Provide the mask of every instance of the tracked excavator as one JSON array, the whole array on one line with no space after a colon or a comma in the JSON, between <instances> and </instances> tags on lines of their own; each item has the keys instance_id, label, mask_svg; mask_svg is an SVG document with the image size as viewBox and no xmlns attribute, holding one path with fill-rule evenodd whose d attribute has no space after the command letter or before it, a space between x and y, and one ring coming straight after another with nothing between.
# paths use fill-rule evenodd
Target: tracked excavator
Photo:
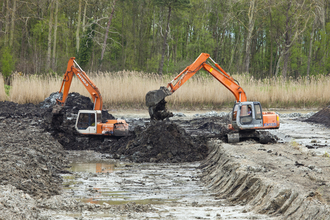
<instances>
[{"instance_id":1,"label":"tracked excavator","mask_svg":"<svg viewBox=\"0 0 330 220\"><path fill-rule=\"evenodd\" d=\"M59 113L61 106L65 105L66 100L69 92L72 81L74 75L76 75L81 82L85 87L90 94L94 103L93 110L79 110L76 121L75 125L75 129L80 133L86 135L99 135L120 137L121 136L126 136L128 133L128 125L125 120L113 119L108 120L106 119L102 119L102 110L103 104L102 97L97 87L87 75L81 68L75 60L75 57L71 57L68 63L67 69L64 75L63 80L59 92L61 93L63 88L63 94L62 99L57 99L57 103L59 108L53 108L53 114Z\"/></svg>"},{"instance_id":2,"label":"tracked excavator","mask_svg":"<svg viewBox=\"0 0 330 220\"><path fill-rule=\"evenodd\" d=\"M149 109L149 114L151 119L164 119L159 117L162 113L166 117L170 116L166 109L165 104L166 104L165 97L169 96L177 90L198 71L202 68L214 77L228 89L230 90L235 97L236 101L231 114L231 124L228 125L228 128L233 131L228 134L228 142L232 143L240 141L240 139L249 138L259 138L260 140L263 138L260 132L256 130L274 129L278 129L280 125L279 115L274 112L263 112L260 102L256 101L248 101L245 92L236 80L227 73L206 53L201 53L199 57L190 65L188 66L170 82L168 83L167 87L161 87L157 90L149 91L146 95L146 104Z\"/></svg>"}]
</instances>

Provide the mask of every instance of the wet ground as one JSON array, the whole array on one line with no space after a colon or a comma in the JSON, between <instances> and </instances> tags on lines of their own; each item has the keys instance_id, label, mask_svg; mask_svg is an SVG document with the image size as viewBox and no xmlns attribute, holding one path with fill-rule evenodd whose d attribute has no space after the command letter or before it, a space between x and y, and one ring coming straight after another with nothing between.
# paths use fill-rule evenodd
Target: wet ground
<instances>
[{"instance_id":1,"label":"wet ground","mask_svg":"<svg viewBox=\"0 0 330 220\"><path fill-rule=\"evenodd\" d=\"M137 213L132 212L128 214L117 216L110 213L88 213L83 215L81 212L75 213L56 213L55 217L58 219L75 219L71 216L93 217L93 219L124 219L128 218L133 219L271 219L270 217L249 212L246 211L244 206L229 206L224 199L216 198L200 180L199 177L201 173L199 162L172 164L174 163L133 163L121 162L117 160L108 160L104 158L107 156L91 152L75 152L68 155L73 161L69 170L74 173L63 175L64 180L63 184L65 190L70 198L74 198L80 201L102 205L107 204L111 205L126 204L133 202L137 204L150 204L154 211ZM87 155L94 160L86 159ZM99 161L95 162L99 157Z\"/></svg>"},{"instance_id":2,"label":"wet ground","mask_svg":"<svg viewBox=\"0 0 330 220\"><path fill-rule=\"evenodd\" d=\"M171 120L156 124L151 124L145 113L134 111L120 115L114 112L110 116L125 118L130 124L130 136L122 139L98 139L77 136L72 127L78 108L90 108L90 102L77 94L71 94L71 101L80 100L77 105L69 104L55 121L51 116L51 109L44 105L19 105L9 102L0 102L1 164L0 219L137 219L222 219L262 219L273 218L304 219L329 219L330 188L328 143L327 136L330 130L317 122L305 122L305 118L311 118L312 114L286 113L281 114L281 128L273 133L281 139L279 143L260 144L254 140L249 140L235 144L225 144L226 125L229 112L177 112ZM319 115L325 118L327 111Z\"/></svg>"}]
</instances>

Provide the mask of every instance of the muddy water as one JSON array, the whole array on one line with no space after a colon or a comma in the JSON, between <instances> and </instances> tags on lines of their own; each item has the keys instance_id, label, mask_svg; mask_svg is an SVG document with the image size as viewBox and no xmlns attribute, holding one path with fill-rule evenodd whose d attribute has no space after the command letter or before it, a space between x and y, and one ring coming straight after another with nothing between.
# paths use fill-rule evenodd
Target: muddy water
<instances>
[{"instance_id":1,"label":"muddy water","mask_svg":"<svg viewBox=\"0 0 330 220\"><path fill-rule=\"evenodd\" d=\"M330 153L330 129L322 125L303 122L292 119L281 119L281 124L279 130L272 130L271 132L280 138L282 141L291 143L293 145L297 145L302 146L302 150L304 150L317 155L322 155L326 153Z\"/></svg>"},{"instance_id":2,"label":"muddy water","mask_svg":"<svg viewBox=\"0 0 330 220\"><path fill-rule=\"evenodd\" d=\"M134 202L137 204L149 204L156 211L136 213L135 216L138 219L142 218L155 219L271 219L266 216L245 212L245 207L239 206L232 206L226 205L226 201L217 199L205 188L199 180L200 169L198 169L199 163L163 164L155 164L151 163L135 164L116 161L108 162L88 162L80 161L72 163L70 170L73 174L67 174L63 175L64 181L63 185L66 192L73 198L88 203L116 205ZM127 219L122 217L109 214L103 214L97 217L96 213L91 213L87 216L85 212L84 217L91 217L94 219ZM70 219L72 217L79 217L79 213L72 214L69 216L62 216L62 218Z\"/></svg>"}]
</instances>

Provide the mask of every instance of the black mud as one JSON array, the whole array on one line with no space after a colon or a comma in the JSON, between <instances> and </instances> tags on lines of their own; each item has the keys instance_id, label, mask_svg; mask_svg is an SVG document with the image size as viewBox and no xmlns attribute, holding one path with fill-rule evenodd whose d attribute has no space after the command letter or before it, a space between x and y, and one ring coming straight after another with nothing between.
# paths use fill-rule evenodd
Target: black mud
<instances>
[{"instance_id":1,"label":"black mud","mask_svg":"<svg viewBox=\"0 0 330 220\"><path fill-rule=\"evenodd\" d=\"M119 140L117 144L105 146L102 150L106 152L114 153L118 159L119 155L123 155L135 162L170 162L174 163L181 162L189 162L202 160L207 156L208 148L206 144L206 138L200 137L193 137L175 123L163 121L158 122L149 126L145 130L140 127L136 127L132 135L129 137Z\"/></svg>"},{"instance_id":2,"label":"black mud","mask_svg":"<svg viewBox=\"0 0 330 220\"><path fill-rule=\"evenodd\" d=\"M1 171L0 176L0 185L11 185L37 198L46 198L55 195L60 194L62 180L59 174L65 170L67 163L63 148L50 134L44 131L41 127L45 110L31 104L20 105L15 103L14 102L0 102L0 133L1 137L0 142L0 167Z\"/></svg>"},{"instance_id":3,"label":"black mud","mask_svg":"<svg viewBox=\"0 0 330 220\"><path fill-rule=\"evenodd\" d=\"M158 102L156 106L149 107L149 113L151 120L163 120L168 118L173 117L173 113L167 110L166 103L165 99L163 99L159 102Z\"/></svg>"},{"instance_id":4,"label":"black mud","mask_svg":"<svg viewBox=\"0 0 330 220\"><path fill-rule=\"evenodd\" d=\"M324 108L310 117L311 118L306 119L305 122L309 122L316 123L324 125L328 127L330 127L330 106L328 106Z\"/></svg>"}]
</instances>

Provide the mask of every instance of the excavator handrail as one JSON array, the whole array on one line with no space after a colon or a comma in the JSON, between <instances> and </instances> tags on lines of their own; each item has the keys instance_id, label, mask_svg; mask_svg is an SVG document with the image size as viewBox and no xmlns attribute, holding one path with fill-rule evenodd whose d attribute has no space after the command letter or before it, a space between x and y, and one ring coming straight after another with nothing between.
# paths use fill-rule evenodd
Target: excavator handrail
<instances>
[{"instance_id":1,"label":"excavator handrail","mask_svg":"<svg viewBox=\"0 0 330 220\"><path fill-rule=\"evenodd\" d=\"M98 88L96 86L93 82L82 69L75 60L75 57L71 57L68 63L66 72L65 72L59 92L61 93L63 88L63 93L62 100L58 100L59 103L64 104L68 95L72 81L73 77L73 74L75 74L85 87L92 97L94 104L93 110L102 110L103 104L102 96L101 95ZM74 67L77 66L78 68Z\"/></svg>"},{"instance_id":2,"label":"excavator handrail","mask_svg":"<svg viewBox=\"0 0 330 220\"><path fill-rule=\"evenodd\" d=\"M214 77L228 89L233 93L235 97L237 102L243 102L248 100L244 91L236 80L227 73L211 58L209 54L205 53L201 53L200 55L192 64L188 66L180 73L169 83L168 82L167 88L170 88L170 92L173 93L179 88L190 78L198 71L202 68L204 69ZM209 59L214 63L215 67L205 62ZM181 78L173 85L173 82L179 78L180 76Z\"/></svg>"}]
</instances>

